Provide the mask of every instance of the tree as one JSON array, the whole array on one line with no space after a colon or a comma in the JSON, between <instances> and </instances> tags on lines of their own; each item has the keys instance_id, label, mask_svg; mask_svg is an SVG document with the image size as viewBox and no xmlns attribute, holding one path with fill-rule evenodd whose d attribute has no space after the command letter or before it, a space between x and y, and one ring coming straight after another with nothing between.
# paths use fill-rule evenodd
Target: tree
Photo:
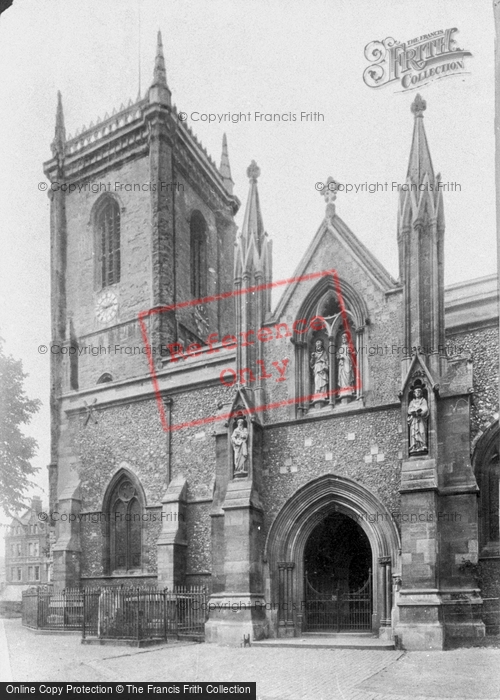
<instances>
[{"instance_id":1,"label":"tree","mask_svg":"<svg viewBox=\"0 0 500 700\"><path fill-rule=\"evenodd\" d=\"M41 402L37 399L30 399L26 396L23 385L27 375L23 373L21 361L5 355L3 347L3 341L0 337L0 505L6 514L10 515L26 506L23 500L24 494L33 484L31 477L39 470L30 463L37 451L37 443L35 439L23 434L21 426L28 423L32 417L39 409Z\"/></svg>"}]
</instances>

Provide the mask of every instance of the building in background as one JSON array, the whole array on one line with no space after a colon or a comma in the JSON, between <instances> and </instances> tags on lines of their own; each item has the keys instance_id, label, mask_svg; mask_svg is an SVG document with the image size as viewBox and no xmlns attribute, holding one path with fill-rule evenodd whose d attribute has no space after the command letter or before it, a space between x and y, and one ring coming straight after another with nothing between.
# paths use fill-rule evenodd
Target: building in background
<instances>
[{"instance_id":1,"label":"building in background","mask_svg":"<svg viewBox=\"0 0 500 700\"><path fill-rule=\"evenodd\" d=\"M44 166L51 184L52 318L50 511L55 511L54 582L59 588L124 584L207 584L212 594L206 640L239 644L244 636L296 636L307 632L370 631L410 649L441 649L451 638L480 636L499 623L483 599L499 597L498 306L496 278L490 277L444 288L444 186L434 170L424 128L425 101L418 95L413 102L413 138L408 124L409 166L401 191L394 243L399 249L400 277L395 281L338 215L336 181L324 183L325 213L292 280L288 280L276 309L271 309L272 253L259 202L257 164L248 167L249 189L242 229L238 233L233 218L241 204L234 193L225 137L219 169L171 103L160 36L152 85L145 95L73 136L67 138L60 97L51 159Z\"/></svg>"},{"instance_id":2,"label":"building in background","mask_svg":"<svg viewBox=\"0 0 500 700\"><path fill-rule=\"evenodd\" d=\"M32 498L30 507L21 515L13 518L10 524L6 529L5 540L5 585L1 594L0 606L6 613L11 608L15 610L20 607L22 592L30 587L49 583L51 579L51 567L49 533L49 529L46 523L38 515L45 512L40 497L36 496Z\"/></svg>"}]
</instances>

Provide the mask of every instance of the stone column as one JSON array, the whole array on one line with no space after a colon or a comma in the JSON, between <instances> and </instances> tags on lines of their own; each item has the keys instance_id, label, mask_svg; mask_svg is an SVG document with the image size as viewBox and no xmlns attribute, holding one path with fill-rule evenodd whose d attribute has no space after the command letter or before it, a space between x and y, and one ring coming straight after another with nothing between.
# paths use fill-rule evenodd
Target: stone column
<instances>
[{"instance_id":1,"label":"stone column","mask_svg":"<svg viewBox=\"0 0 500 700\"><path fill-rule=\"evenodd\" d=\"M225 591L212 595L210 599L210 617L205 627L206 641L224 644L239 645L246 635L251 639L260 639L267 636L267 624L265 610L261 556L262 549L261 536L263 524L263 510L256 493L249 478L229 481L223 508L224 514L224 553Z\"/></svg>"},{"instance_id":2,"label":"stone column","mask_svg":"<svg viewBox=\"0 0 500 700\"><path fill-rule=\"evenodd\" d=\"M229 447L226 421L225 418L215 424L214 433L216 452L216 469L215 490L210 514L211 520L212 589L212 593L219 593L225 589L224 552L224 513L223 506L229 481L229 472L228 468L229 458L228 451ZM221 415L225 416L230 413L231 403L223 403L220 408Z\"/></svg>"},{"instance_id":3,"label":"stone column","mask_svg":"<svg viewBox=\"0 0 500 700\"><path fill-rule=\"evenodd\" d=\"M401 639L404 648L410 650L439 650L443 648L444 638L441 616L441 602L438 593L437 568L438 539L437 472L436 460L427 458L410 458L402 462L401 492L401 526L402 548L402 578L403 586L399 592L399 621L396 633Z\"/></svg>"}]
</instances>

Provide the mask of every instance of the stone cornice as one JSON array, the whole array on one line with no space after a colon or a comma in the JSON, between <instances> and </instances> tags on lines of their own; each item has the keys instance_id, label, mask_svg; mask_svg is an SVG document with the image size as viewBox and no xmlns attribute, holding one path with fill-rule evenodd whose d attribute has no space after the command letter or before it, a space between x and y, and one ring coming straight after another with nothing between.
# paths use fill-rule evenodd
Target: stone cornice
<instances>
[{"instance_id":1,"label":"stone cornice","mask_svg":"<svg viewBox=\"0 0 500 700\"><path fill-rule=\"evenodd\" d=\"M325 420L342 418L348 416L358 415L363 415L376 412L383 412L388 410L397 409L400 413L401 407L399 402L394 402L372 406L360 406L354 409L338 411L327 411L323 414L307 414L303 417L299 418L294 418L273 422L266 422L264 425L265 428L277 428L292 425L306 425L309 423Z\"/></svg>"},{"instance_id":2,"label":"stone cornice","mask_svg":"<svg viewBox=\"0 0 500 700\"><path fill-rule=\"evenodd\" d=\"M165 401L178 394L208 386L221 386L219 376L221 366L225 368L233 367L235 363L235 352L224 351L219 354L208 355L204 353L199 357L190 359L186 361L179 360L175 363L169 362L162 370L158 370L157 379L161 396ZM63 395L58 398L64 411L68 415L87 412L87 405L97 398L96 410L154 399L155 394L150 374L120 382L111 382L94 386L84 390Z\"/></svg>"}]
</instances>

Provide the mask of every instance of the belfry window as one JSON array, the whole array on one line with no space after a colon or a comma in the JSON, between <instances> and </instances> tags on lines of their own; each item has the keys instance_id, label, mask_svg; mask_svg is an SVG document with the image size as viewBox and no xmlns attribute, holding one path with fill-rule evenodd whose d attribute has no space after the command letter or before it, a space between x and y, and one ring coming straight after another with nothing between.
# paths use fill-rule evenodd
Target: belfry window
<instances>
[{"instance_id":1,"label":"belfry window","mask_svg":"<svg viewBox=\"0 0 500 700\"><path fill-rule=\"evenodd\" d=\"M110 197L106 197L97 211L96 220L96 243L99 255L98 272L100 279L100 286L103 288L120 282L121 257L120 242L120 209L118 203Z\"/></svg>"},{"instance_id":2,"label":"belfry window","mask_svg":"<svg viewBox=\"0 0 500 700\"><path fill-rule=\"evenodd\" d=\"M206 278L207 274L206 247L206 223L201 213L196 211L191 217L190 224L190 250L191 262L190 266L191 278L191 293L194 299L198 299L206 296L207 290Z\"/></svg>"},{"instance_id":3,"label":"belfry window","mask_svg":"<svg viewBox=\"0 0 500 700\"><path fill-rule=\"evenodd\" d=\"M124 475L119 481L113 490L109 501L110 545L110 568L112 572L136 570L142 567L142 514L143 510L141 496L131 479Z\"/></svg>"}]
</instances>

